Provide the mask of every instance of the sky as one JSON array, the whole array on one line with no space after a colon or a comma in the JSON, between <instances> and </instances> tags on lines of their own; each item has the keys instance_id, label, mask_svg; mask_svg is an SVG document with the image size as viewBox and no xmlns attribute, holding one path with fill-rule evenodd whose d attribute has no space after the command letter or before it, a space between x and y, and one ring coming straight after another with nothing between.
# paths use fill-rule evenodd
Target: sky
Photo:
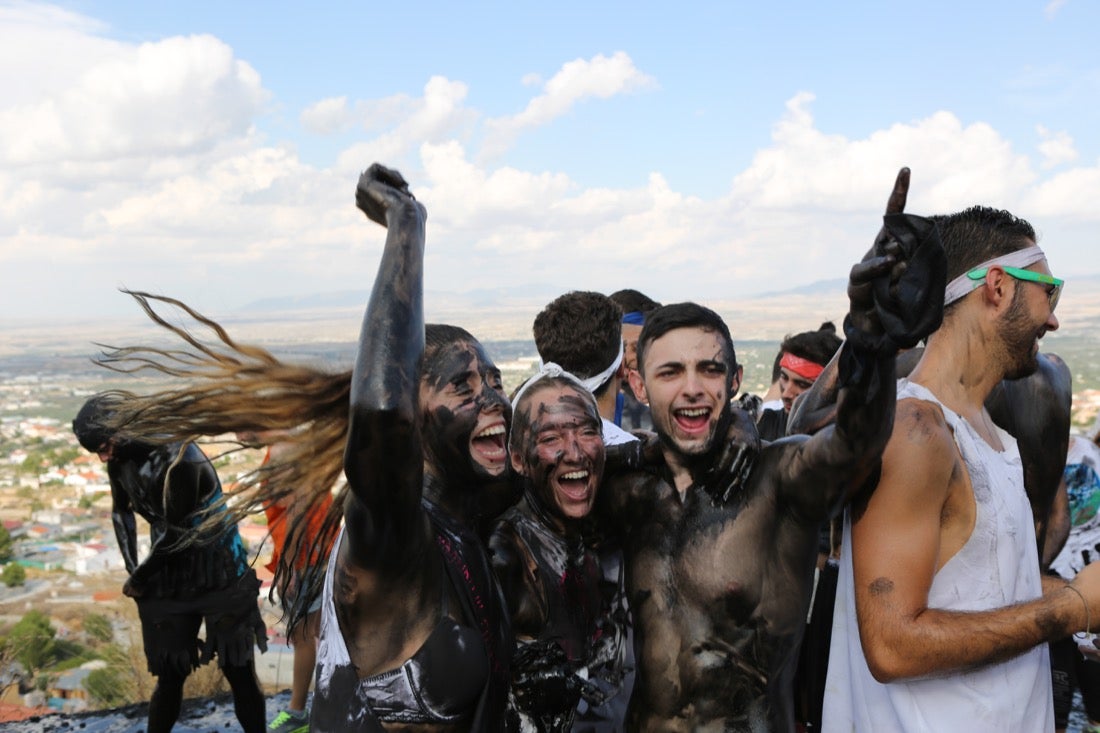
<instances>
[{"instance_id":1,"label":"sky","mask_svg":"<svg viewBox=\"0 0 1100 733\"><path fill-rule=\"evenodd\" d=\"M0 0L0 320L110 318L136 310L120 287L172 295L215 317L267 298L370 290L386 232L354 208L357 175L376 160L401 171L428 212L425 284L427 292L614 290L632 286L661 301L726 301L844 276L872 242L898 168L912 168L908 212L945 213L979 203L1008 209L1034 223L1054 274L1068 278L1064 300L1073 298L1072 276L1100 272L1094 252L1100 216L1100 3L1082 0L890 3L745 2L360 3L76 1L53 4Z\"/></svg>"}]
</instances>

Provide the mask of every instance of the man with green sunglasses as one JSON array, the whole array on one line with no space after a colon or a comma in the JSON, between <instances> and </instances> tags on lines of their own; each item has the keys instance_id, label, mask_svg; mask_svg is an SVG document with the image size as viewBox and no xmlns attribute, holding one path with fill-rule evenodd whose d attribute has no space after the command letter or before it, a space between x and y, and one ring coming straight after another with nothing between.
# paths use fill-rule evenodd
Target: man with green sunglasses
<instances>
[{"instance_id":1,"label":"man with green sunglasses","mask_svg":"<svg viewBox=\"0 0 1100 733\"><path fill-rule=\"evenodd\" d=\"M846 513L823 722L824 731L908 731L912 730L1051 731L1055 724L1047 642L1100 625L1100 562L1085 569L1070 583L1041 578L1031 506L1025 493L1019 448L1010 434L995 425L983 403L1000 381L1030 375L1038 368L1038 341L1059 326L1054 310L1064 281L1053 277L1030 224L1004 211L974 207L937 220L947 262L943 324L929 339L920 360L907 379L899 380L894 426L882 458L880 479L874 491L856 498Z\"/></svg>"},{"instance_id":2,"label":"man with green sunglasses","mask_svg":"<svg viewBox=\"0 0 1100 733\"><path fill-rule=\"evenodd\" d=\"M1064 281L1051 275L1006 265L1001 267L1005 273L1016 279L1047 285L1047 293L1051 312L1055 310L1060 297ZM975 283L975 287L978 287L979 282L985 279L989 270L989 266L974 269L966 273L966 277Z\"/></svg>"},{"instance_id":3,"label":"man with green sunglasses","mask_svg":"<svg viewBox=\"0 0 1100 733\"><path fill-rule=\"evenodd\" d=\"M1048 273L1024 268L1031 267L1046 266L1046 258L1041 248L1035 245L1032 240L1032 245L981 262L958 276L948 283L945 293L945 309L980 287L986 279L991 269L996 268L1015 279L1045 285L1051 312L1054 310L1060 297L1064 281Z\"/></svg>"}]
</instances>

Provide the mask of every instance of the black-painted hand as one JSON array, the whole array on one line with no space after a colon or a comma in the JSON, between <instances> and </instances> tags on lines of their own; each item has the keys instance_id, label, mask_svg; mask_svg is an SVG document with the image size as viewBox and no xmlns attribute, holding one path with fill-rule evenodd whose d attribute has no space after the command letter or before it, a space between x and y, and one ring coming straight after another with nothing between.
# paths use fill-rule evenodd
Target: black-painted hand
<instances>
[{"instance_id":1,"label":"black-painted hand","mask_svg":"<svg viewBox=\"0 0 1100 733\"><path fill-rule=\"evenodd\" d=\"M701 476L696 477L696 481L711 498L715 505L723 505L736 495L747 482L761 447L761 441L754 422L748 412L733 407L725 437L720 443L720 452Z\"/></svg>"},{"instance_id":2,"label":"black-painted hand","mask_svg":"<svg viewBox=\"0 0 1100 733\"><path fill-rule=\"evenodd\" d=\"M356 191L356 204L371 220L384 226L387 225L386 213L399 204L415 200L409 189L408 184L399 172L376 163L361 174Z\"/></svg>"}]
</instances>

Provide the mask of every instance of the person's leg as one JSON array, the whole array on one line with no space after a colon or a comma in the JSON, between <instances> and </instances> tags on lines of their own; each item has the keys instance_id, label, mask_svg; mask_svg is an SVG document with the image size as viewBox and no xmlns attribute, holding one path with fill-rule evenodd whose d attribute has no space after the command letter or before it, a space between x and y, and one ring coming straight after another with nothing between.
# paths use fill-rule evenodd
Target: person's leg
<instances>
[{"instance_id":1,"label":"person's leg","mask_svg":"<svg viewBox=\"0 0 1100 733\"><path fill-rule=\"evenodd\" d=\"M250 660L246 665L224 665L222 670L231 688L234 700L235 714L245 733L260 733L264 731L266 718L265 703L254 668L254 663Z\"/></svg>"},{"instance_id":2,"label":"person's leg","mask_svg":"<svg viewBox=\"0 0 1100 733\"><path fill-rule=\"evenodd\" d=\"M157 677L157 682L151 697L149 705L148 733L169 733L177 721L181 710L183 687L186 677L174 669L164 669Z\"/></svg>"},{"instance_id":3,"label":"person's leg","mask_svg":"<svg viewBox=\"0 0 1100 733\"><path fill-rule=\"evenodd\" d=\"M1073 693L1077 686L1076 658L1080 656L1075 640L1071 636L1049 643L1052 680L1053 702L1055 717L1055 728L1058 733L1065 733L1073 699Z\"/></svg>"},{"instance_id":4,"label":"person's leg","mask_svg":"<svg viewBox=\"0 0 1100 733\"><path fill-rule=\"evenodd\" d=\"M173 612L179 610L170 602L151 600L139 600L137 604L142 627L144 649L149 671L157 680L149 705L148 733L169 733L178 719L181 708L184 681L197 663L196 637L203 618L199 615L187 612Z\"/></svg>"},{"instance_id":5,"label":"person's leg","mask_svg":"<svg viewBox=\"0 0 1100 733\"><path fill-rule=\"evenodd\" d=\"M209 593L199 600L199 604L205 608L206 638L204 649L204 662L216 656L220 667L232 690L236 716L245 733L259 733L265 729L266 714L264 698L255 672L254 657L256 646L266 651L266 633L256 600L259 583L253 570L249 570L236 584L226 589Z\"/></svg>"},{"instance_id":6,"label":"person's leg","mask_svg":"<svg viewBox=\"0 0 1100 733\"><path fill-rule=\"evenodd\" d=\"M1077 665L1078 686L1080 690L1090 727L1100 730L1100 662L1091 657L1083 657Z\"/></svg>"},{"instance_id":7,"label":"person's leg","mask_svg":"<svg viewBox=\"0 0 1100 733\"><path fill-rule=\"evenodd\" d=\"M305 710L308 692L315 672L317 645L317 635L319 620L319 612L313 612L297 627L289 640L293 648L293 670L291 694L289 709L294 712L301 712Z\"/></svg>"}]
</instances>

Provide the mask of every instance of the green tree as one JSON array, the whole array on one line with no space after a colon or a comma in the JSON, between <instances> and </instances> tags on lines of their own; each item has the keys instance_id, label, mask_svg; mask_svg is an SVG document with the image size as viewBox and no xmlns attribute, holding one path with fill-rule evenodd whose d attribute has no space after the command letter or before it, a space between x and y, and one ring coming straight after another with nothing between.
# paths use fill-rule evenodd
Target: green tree
<instances>
[{"instance_id":1,"label":"green tree","mask_svg":"<svg viewBox=\"0 0 1100 733\"><path fill-rule=\"evenodd\" d=\"M103 707L108 708L118 706L128 701L123 681L117 669L112 667L93 670L85 679L83 684L86 691Z\"/></svg>"},{"instance_id":2,"label":"green tree","mask_svg":"<svg viewBox=\"0 0 1100 733\"><path fill-rule=\"evenodd\" d=\"M55 449L54 454L55 465L64 466L70 463L83 453L82 450L72 446L64 446Z\"/></svg>"},{"instance_id":3,"label":"green tree","mask_svg":"<svg viewBox=\"0 0 1100 733\"><path fill-rule=\"evenodd\" d=\"M106 616L98 614L90 614L84 618L83 625L84 631L90 637L100 642L107 643L111 642L114 636L112 624Z\"/></svg>"},{"instance_id":4,"label":"green tree","mask_svg":"<svg viewBox=\"0 0 1100 733\"><path fill-rule=\"evenodd\" d=\"M0 563L8 562L11 558L13 553L13 542L10 534L7 529L0 523Z\"/></svg>"},{"instance_id":5,"label":"green tree","mask_svg":"<svg viewBox=\"0 0 1100 733\"><path fill-rule=\"evenodd\" d=\"M49 664L55 658L55 639L56 631L50 623L49 617L40 611L32 610L23 616L12 628L8 635L7 642L13 656L31 674Z\"/></svg>"},{"instance_id":6,"label":"green tree","mask_svg":"<svg viewBox=\"0 0 1100 733\"><path fill-rule=\"evenodd\" d=\"M26 577L25 569L19 564L14 562L9 562L0 573L0 578L7 587L16 587L24 585Z\"/></svg>"}]
</instances>

